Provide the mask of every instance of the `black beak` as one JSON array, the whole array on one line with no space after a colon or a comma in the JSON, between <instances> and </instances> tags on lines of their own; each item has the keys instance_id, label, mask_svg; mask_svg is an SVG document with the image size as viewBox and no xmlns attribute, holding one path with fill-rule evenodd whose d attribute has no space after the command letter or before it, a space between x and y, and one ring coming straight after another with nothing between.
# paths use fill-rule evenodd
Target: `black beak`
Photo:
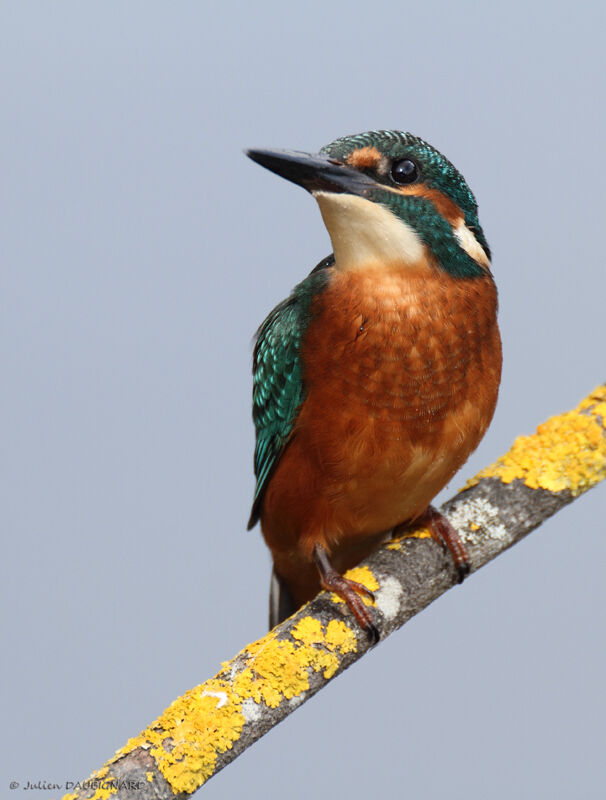
<instances>
[{"instance_id":1,"label":"black beak","mask_svg":"<svg viewBox=\"0 0 606 800\"><path fill-rule=\"evenodd\" d=\"M245 150L246 155L259 164L282 177L303 187L310 192L323 191L337 193L344 193L365 196L373 189L377 187L377 183L369 176L325 155L319 154L315 155L299 152L283 150Z\"/></svg>"}]
</instances>

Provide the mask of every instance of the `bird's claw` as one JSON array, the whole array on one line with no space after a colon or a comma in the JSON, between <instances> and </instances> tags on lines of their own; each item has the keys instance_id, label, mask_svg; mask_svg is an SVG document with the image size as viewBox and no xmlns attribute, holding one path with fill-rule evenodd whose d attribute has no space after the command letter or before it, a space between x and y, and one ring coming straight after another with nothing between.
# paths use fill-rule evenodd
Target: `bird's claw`
<instances>
[{"instance_id":1,"label":"bird's claw","mask_svg":"<svg viewBox=\"0 0 606 800\"><path fill-rule=\"evenodd\" d=\"M369 609L362 600L362 595L374 602L375 598L373 592L363 585L355 581L346 578L337 572L331 565L326 552L320 545L316 545L314 556L320 575L320 583L325 590L335 593L345 602L360 626L367 634L373 645L379 642L380 634L374 622L373 617Z\"/></svg>"}]
</instances>

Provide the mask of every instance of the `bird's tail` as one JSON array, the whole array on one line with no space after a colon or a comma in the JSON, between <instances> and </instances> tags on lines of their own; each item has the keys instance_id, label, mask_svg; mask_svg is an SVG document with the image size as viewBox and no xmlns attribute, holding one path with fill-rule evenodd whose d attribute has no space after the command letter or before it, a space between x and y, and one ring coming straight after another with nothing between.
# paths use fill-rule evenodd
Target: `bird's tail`
<instances>
[{"instance_id":1,"label":"bird's tail","mask_svg":"<svg viewBox=\"0 0 606 800\"><path fill-rule=\"evenodd\" d=\"M269 608L269 626L270 630L290 616L298 609L293 600L291 595L280 576L272 569L270 585Z\"/></svg>"}]
</instances>

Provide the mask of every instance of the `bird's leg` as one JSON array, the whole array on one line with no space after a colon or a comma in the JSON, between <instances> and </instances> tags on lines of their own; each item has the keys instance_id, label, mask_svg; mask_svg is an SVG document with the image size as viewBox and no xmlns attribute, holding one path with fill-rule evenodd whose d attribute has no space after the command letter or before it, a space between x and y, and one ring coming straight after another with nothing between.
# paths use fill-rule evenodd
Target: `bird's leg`
<instances>
[{"instance_id":1,"label":"bird's leg","mask_svg":"<svg viewBox=\"0 0 606 800\"><path fill-rule=\"evenodd\" d=\"M364 604L360 595L364 595L374 601L374 594L361 584L346 578L337 572L330 562L326 549L317 543L314 548L314 560L319 572L321 585L324 589L335 593L345 602L363 630L367 633L375 644L379 639L379 632L373 622L372 616L369 610Z\"/></svg>"},{"instance_id":2,"label":"bird's leg","mask_svg":"<svg viewBox=\"0 0 606 800\"><path fill-rule=\"evenodd\" d=\"M429 530L433 539L441 545L443 549L448 551L452 556L457 573L458 583L462 583L470 571L470 564L468 552L458 533L446 517L433 506L429 505L426 511L415 521L415 525L425 525Z\"/></svg>"}]
</instances>

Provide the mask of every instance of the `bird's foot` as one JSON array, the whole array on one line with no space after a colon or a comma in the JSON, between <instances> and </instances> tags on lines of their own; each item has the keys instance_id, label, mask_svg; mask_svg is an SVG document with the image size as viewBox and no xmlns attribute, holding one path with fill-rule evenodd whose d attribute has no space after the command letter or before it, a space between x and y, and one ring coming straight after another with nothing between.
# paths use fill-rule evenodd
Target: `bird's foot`
<instances>
[{"instance_id":1,"label":"bird's foot","mask_svg":"<svg viewBox=\"0 0 606 800\"><path fill-rule=\"evenodd\" d=\"M457 531L445 516L433 506L429 505L427 509L421 517L416 520L415 525L425 525L429 530L433 539L441 545L444 550L449 552L452 556L457 574L458 583L462 583L470 572L471 567L468 552Z\"/></svg>"},{"instance_id":2,"label":"bird's foot","mask_svg":"<svg viewBox=\"0 0 606 800\"><path fill-rule=\"evenodd\" d=\"M377 643L380 637L379 632L375 625L370 611L364 603L361 596L364 596L374 601L374 593L361 584L346 578L337 572L330 562L326 550L321 545L316 544L314 550L314 559L320 575L320 583L324 589L335 593L345 602L363 630L367 633L373 644Z\"/></svg>"}]
</instances>

